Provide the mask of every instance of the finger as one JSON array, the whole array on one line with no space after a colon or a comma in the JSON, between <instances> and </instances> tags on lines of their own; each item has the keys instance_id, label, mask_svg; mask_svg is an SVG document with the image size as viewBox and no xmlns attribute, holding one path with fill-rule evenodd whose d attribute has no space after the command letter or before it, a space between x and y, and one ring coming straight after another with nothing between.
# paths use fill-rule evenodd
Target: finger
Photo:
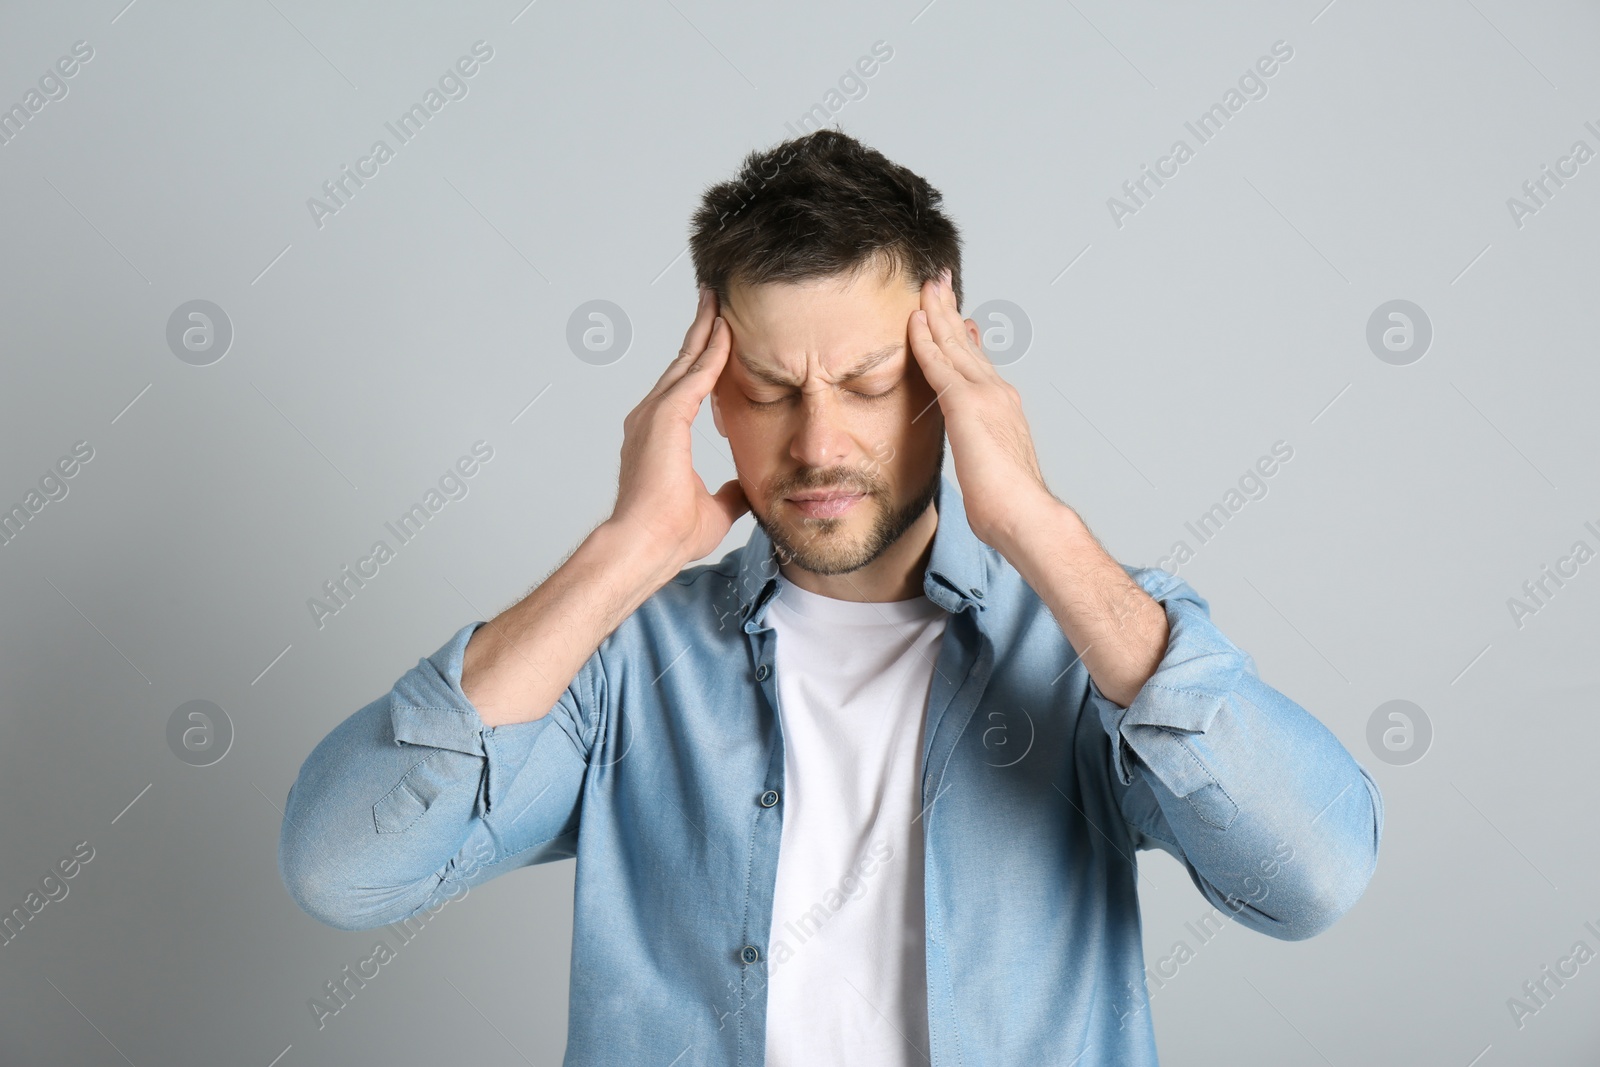
<instances>
[{"instance_id":1,"label":"finger","mask_svg":"<svg viewBox=\"0 0 1600 1067\"><path fill-rule=\"evenodd\" d=\"M713 321L718 313L715 293L708 287L700 286L696 316L685 336L684 344L679 351L679 356L694 356L704 349L710 335Z\"/></svg>"},{"instance_id":2,"label":"finger","mask_svg":"<svg viewBox=\"0 0 1600 1067\"><path fill-rule=\"evenodd\" d=\"M701 403L714 387L727 361L731 346L731 331L724 318L716 316L708 343L696 360L685 368L682 374L667 388L666 395L676 404L684 404L692 417Z\"/></svg>"},{"instance_id":3,"label":"finger","mask_svg":"<svg viewBox=\"0 0 1600 1067\"><path fill-rule=\"evenodd\" d=\"M941 300L959 317L959 310L953 289L952 271L947 267L943 273L940 285L940 292Z\"/></svg>"},{"instance_id":4,"label":"finger","mask_svg":"<svg viewBox=\"0 0 1600 1067\"><path fill-rule=\"evenodd\" d=\"M960 334L952 327L949 310L943 301L939 278L925 283L921 297L921 309L923 328L935 345L940 362L957 373L963 373L960 360L962 346Z\"/></svg>"},{"instance_id":5,"label":"finger","mask_svg":"<svg viewBox=\"0 0 1600 1067\"><path fill-rule=\"evenodd\" d=\"M946 391L954 384L964 379L932 334L926 309L920 309L911 313L908 325L908 338L912 352L929 384L942 399Z\"/></svg>"},{"instance_id":6,"label":"finger","mask_svg":"<svg viewBox=\"0 0 1600 1067\"><path fill-rule=\"evenodd\" d=\"M717 313L716 295L707 287L701 287L696 316L685 336L683 344L677 355L664 371L648 395L655 396L667 389L681 377L689 364L703 352L709 340Z\"/></svg>"},{"instance_id":7,"label":"finger","mask_svg":"<svg viewBox=\"0 0 1600 1067\"><path fill-rule=\"evenodd\" d=\"M923 310L927 313L929 330L952 366L968 380L983 381L998 373L980 349L974 345L968 333L966 320L961 317L948 281L949 275L947 270L939 279L925 284L923 296Z\"/></svg>"},{"instance_id":8,"label":"finger","mask_svg":"<svg viewBox=\"0 0 1600 1067\"><path fill-rule=\"evenodd\" d=\"M954 334L959 339L961 352L971 355L970 369L978 371L983 377L990 379L1000 379L998 371L981 344L981 332L975 322L962 316L952 285L952 272L946 267L940 292L940 303L947 311ZM977 341L972 338L972 331L977 331L979 335Z\"/></svg>"}]
</instances>

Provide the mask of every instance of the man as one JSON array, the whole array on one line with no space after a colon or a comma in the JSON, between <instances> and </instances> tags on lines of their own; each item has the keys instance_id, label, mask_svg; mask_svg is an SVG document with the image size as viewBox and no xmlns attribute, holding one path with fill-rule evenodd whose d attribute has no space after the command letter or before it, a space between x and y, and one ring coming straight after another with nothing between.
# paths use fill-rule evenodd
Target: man
<instances>
[{"instance_id":1,"label":"man","mask_svg":"<svg viewBox=\"0 0 1600 1067\"><path fill-rule=\"evenodd\" d=\"M529 864L577 857L567 1064L1155 1065L1136 897L1136 850L1160 847L1182 862L1205 897L1251 928L1287 940L1322 932L1358 900L1375 868L1383 814L1377 785L1315 717L1258 678L1253 660L1216 629L1204 598L1165 571L1120 566L1044 483L1019 395L982 353L976 324L960 316L959 236L926 181L839 132L826 129L747 158L740 179L707 190L691 239L702 299L681 352L626 420L616 508L542 585L489 623L473 622L331 733L308 758L288 798L279 861L288 888L309 914L345 930L396 922L486 879ZM691 467L691 424L706 397L739 474L712 494ZM716 563L687 566L713 552L746 509L757 521L748 543ZM942 470L946 434L961 492Z\"/></svg>"}]
</instances>

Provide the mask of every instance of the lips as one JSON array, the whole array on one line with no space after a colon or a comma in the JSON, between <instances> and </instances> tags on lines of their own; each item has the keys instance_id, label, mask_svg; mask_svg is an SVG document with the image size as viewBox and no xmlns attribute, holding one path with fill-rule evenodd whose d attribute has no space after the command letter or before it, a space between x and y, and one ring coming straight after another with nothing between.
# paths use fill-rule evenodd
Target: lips
<instances>
[{"instance_id":1,"label":"lips","mask_svg":"<svg viewBox=\"0 0 1600 1067\"><path fill-rule=\"evenodd\" d=\"M791 495L787 499L796 502L804 502L823 501L841 498L862 496L860 492L845 490L824 490L822 491L809 491Z\"/></svg>"},{"instance_id":2,"label":"lips","mask_svg":"<svg viewBox=\"0 0 1600 1067\"><path fill-rule=\"evenodd\" d=\"M815 490L805 492L786 498L788 502L807 518L833 518L841 516L854 507L858 502L866 497L866 493L840 490Z\"/></svg>"}]
</instances>

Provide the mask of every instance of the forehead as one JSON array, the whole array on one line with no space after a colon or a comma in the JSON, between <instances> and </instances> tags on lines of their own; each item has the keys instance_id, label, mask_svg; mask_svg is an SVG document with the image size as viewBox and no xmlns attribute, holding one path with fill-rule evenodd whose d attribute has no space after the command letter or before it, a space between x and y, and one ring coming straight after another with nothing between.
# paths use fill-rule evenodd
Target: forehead
<instances>
[{"instance_id":1,"label":"forehead","mask_svg":"<svg viewBox=\"0 0 1600 1067\"><path fill-rule=\"evenodd\" d=\"M763 368L793 376L819 364L830 376L857 368L866 357L890 350L888 365L897 365L892 350L905 347L908 315L920 305L920 288L911 286L902 274L869 268L853 276L844 274L796 282L777 282L754 285L732 283L722 313L731 330L733 356L746 371L758 376Z\"/></svg>"}]
</instances>

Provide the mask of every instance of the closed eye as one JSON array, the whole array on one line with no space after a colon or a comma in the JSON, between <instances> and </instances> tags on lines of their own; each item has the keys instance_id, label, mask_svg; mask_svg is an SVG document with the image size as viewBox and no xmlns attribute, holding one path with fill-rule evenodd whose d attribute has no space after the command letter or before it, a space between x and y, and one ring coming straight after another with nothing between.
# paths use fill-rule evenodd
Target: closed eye
<instances>
[{"instance_id":1,"label":"closed eye","mask_svg":"<svg viewBox=\"0 0 1600 1067\"><path fill-rule=\"evenodd\" d=\"M863 393L851 390L845 390L850 395L866 402L880 401L890 396L896 391L894 386L880 393ZM771 408L784 403L793 398L795 394L789 393L776 400L770 401L759 401L752 399L748 399L749 406L760 409Z\"/></svg>"}]
</instances>

